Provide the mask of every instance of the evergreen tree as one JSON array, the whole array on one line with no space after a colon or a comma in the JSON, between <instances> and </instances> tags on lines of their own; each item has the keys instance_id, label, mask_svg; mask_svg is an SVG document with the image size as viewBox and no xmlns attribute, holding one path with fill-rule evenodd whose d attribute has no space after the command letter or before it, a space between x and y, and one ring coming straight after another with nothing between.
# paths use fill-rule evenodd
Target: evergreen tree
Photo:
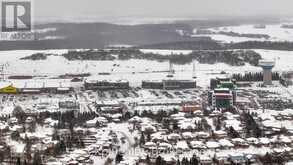
<instances>
[{"instance_id":1,"label":"evergreen tree","mask_svg":"<svg viewBox=\"0 0 293 165\"><path fill-rule=\"evenodd\" d=\"M173 130L178 130L179 129L178 124L177 122L173 122Z\"/></svg>"},{"instance_id":2,"label":"evergreen tree","mask_svg":"<svg viewBox=\"0 0 293 165\"><path fill-rule=\"evenodd\" d=\"M123 156L122 153L118 152L116 155L115 160L116 164L118 164L123 160Z\"/></svg>"},{"instance_id":3,"label":"evergreen tree","mask_svg":"<svg viewBox=\"0 0 293 165\"><path fill-rule=\"evenodd\" d=\"M17 160L16 165L21 165L21 161L19 157L17 157Z\"/></svg>"},{"instance_id":4,"label":"evergreen tree","mask_svg":"<svg viewBox=\"0 0 293 165\"><path fill-rule=\"evenodd\" d=\"M151 136L149 132L147 135L147 141L151 141Z\"/></svg>"},{"instance_id":5,"label":"evergreen tree","mask_svg":"<svg viewBox=\"0 0 293 165\"><path fill-rule=\"evenodd\" d=\"M145 137L143 132L142 131L139 143L140 145L141 146L145 144Z\"/></svg>"},{"instance_id":6,"label":"evergreen tree","mask_svg":"<svg viewBox=\"0 0 293 165\"><path fill-rule=\"evenodd\" d=\"M62 152L66 152L66 146L64 140L61 140L59 146L59 147Z\"/></svg>"},{"instance_id":7,"label":"evergreen tree","mask_svg":"<svg viewBox=\"0 0 293 165\"><path fill-rule=\"evenodd\" d=\"M42 161L40 153L38 151L34 154L33 161L32 165L42 165Z\"/></svg>"},{"instance_id":8,"label":"evergreen tree","mask_svg":"<svg viewBox=\"0 0 293 165\"><path fill-rule=\"evenodd\" d=\"M23 109L21 108L23 107L17 106L16 106L13 111L12 114L13 116L17 118L19 123L24 123L26 118L26 115Z\"/></svg>"},{"instance_id":9,"label":"evergreen tree","mask_svg":"<svg viewBox=\"0 0 293 165\"><path fill-rule=\"evenodd\" d=\"M232 138L239 138L240 136L238 132L234 130L235 129L231 126L230 126L228 131L228 135Z\"/></svg>"},{"instance_id":10,"label":"evergreen tree","mask_svg":"<svg viewBox=\"0 0 293 165\"><path fill-rule=\"evenodd\" d=\"M80 147L83 148L85 147L84 141L81 139L80 140Z\"/></svg>"},{"instance_id":11,"label":"evergreen tree","mask_svg":"<svg viewBox=\"0 0 293 165\"><path fill-rule=\"evenodd\" d=\"M197 158L196 155L193 155L191 159L191 163L189 164L194 165L198 165L199 163Z\"/></svg>"},{"instance_id":12,"label":"evergreen tree","mask_svg":"<svg viewBox=\"0 0 293 165\"><path fill-rule=\"evenodd\" d=\"M147 155L146 158L146 163L147 165L151 164L151 161L149 155Z\"/></svg>"},{"instance_id":13,"label":"evergreen tree","mask_svg":"<svg viewBox=\"0 0 293 165\"><path fill-rule=\"evenodd\" d=\"M156 159L155 165L162 165L162 160L161 156L158 156Z\"/></svg>"}]
</instances>

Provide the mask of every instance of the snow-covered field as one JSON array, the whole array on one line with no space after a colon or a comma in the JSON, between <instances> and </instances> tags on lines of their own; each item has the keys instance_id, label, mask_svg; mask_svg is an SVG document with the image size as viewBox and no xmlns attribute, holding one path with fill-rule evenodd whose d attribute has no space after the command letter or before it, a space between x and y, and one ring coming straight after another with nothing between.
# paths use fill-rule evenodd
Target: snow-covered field
<instances>
[{"instance_id":1,"label":"snow-covered field","mask_svg":"<svg viewBox=\"0 0 293 165\"><path fill-rule=\"evenodd\" d=\"M169 62L162 62L142 60L131 60L123 61L119 60L109 61L69 61L60 56L50 56L45 60L34 61L28 60L20 60L19 58L27 56L31 54L45 51L34 51L27 50L23 51L4 51L0 52L0 56L4 59L0 63L6 64L5 75L25 75L48 76L52 77L68 73L74 74L81 73L92 73L92 78L105 79L128 79L132 85L140 85L142 80L160 80L166 78L167 72L169 68ZM257 68L248 65L240 67L232 67L222 63L212 65L208 64L196 64L197 75L204 85L208 81L212 73L219 73L223 71L229 72L250 70L252 71ZM174 76L175 78L184 79L192 79L192 64L187 64L185 65L173 65L176 72ZM66 52L66 50L51 50L45 52L48 53L60 54ZM99 75L97 74L104 72L112 73L109 75Z\"/></svg>"},{"instance_id":2,"label":"snow-covered field","mask_svg":"<svg viewBox=\"0 0 293 165\"><path fill-rule=\"evenodd\" d=\"M293 41L293 29L283 28L282 29L282 24L266 25L266 28L254 28L254 25L249 24L251 25L230 26L221 27L217 28L211 28L207 29L210 30L214 32L218 32L222 31L227 32L233 32L243 34L265 34L270 36L269 41ZM256 38L238 37L234 37L225 35L217 34L213 34L209 35L204 35L205 36L209 36L213 39L225 42L234 42L253 41L264 41L267 39L261 38ZM202 36L204 36L203 35L199 35ZM193 35L196 36L198 35Z\"/></svg>"},{"instance_id":3,"label":"snow-covered field","mask_svg":"<svg viewBox=\"0 0 293 165\"><path fill-rule=\"evenodd\" d=\"M26 75L45 76L54 77L65 74L90 73L92 74L91 78L98 79L109 79L113 80L122 79L130 80L131 85L139 86L142 80L160 80L166 78L167 72L169 68L169 62L162 62L142 60L138 60L134 59L130 60L98 61L69 61L59 55L68 51L69 50L48 50L44 51L26 50L18 50L16 51L0 51L1 62L0 64L6 64L5 74L8 76L13 75ZM261 68L247 64L244 66L231 66L222 63L212 64L202 64L196 63L196 72L198 84L205 87L208 83L210 78L214 77L222 71L229 73L237 73L261 71ZM284 51L262 50L254 50L257 52L264 58L276 60L276 64L275 71L284 71L293 70L293 65L291 65L293 61L293 51ZM180 79L191 79L193 75L192 67L193 63L183 65L174 65L175 73L174 77ZM23 57L39 52L44 52L50 54L58 54L55 56L50 56L45 60L34 61L28 60L19 60ZM179 53L186 54L191 51L180 51L176 50L172 51L164 50L142 50L145 52L154 52L164 54ZM111 75L98 75L103 72L111 73Z\"/></svg>"},{"instance_id":4,"label":"snow-covered field","mask_svg":"<svg viewBox=\"0 0 293 165\"><path fill-rule=\"evenodd\" d=\"M140 50L144 53L155 53L163 55L167 55L174 54L178 55L179 54L186 55L192 52L192 50L170 50L154 49L142 49Z\"/></svg>"},{"instance_id":5,"label":"snow-covered field","mask_svg":"<svg viewBox=\"0 0 293 165\"><path fill-rule=\"evenodd\" d=\"M293 70L293 65L292 67L293 59L293 51L284 51L266 50L254 50L258 53L264 58L267 59L275 60L276 62L276 66L275 64L274 70L279 71L284 71Z\"/></svg>"}]
</instances>

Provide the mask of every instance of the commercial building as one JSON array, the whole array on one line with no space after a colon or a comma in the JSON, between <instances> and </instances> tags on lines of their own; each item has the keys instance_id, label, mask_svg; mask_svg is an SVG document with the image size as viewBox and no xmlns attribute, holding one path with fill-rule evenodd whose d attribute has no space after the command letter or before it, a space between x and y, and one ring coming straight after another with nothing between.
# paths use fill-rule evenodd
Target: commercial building
<instances>
[{"instance_id":1,"label":"commercial building","mask_svg":"<svg viewBox=\"0 0 293 165\"><path fill-rule=\"evenodd\" d=\"M142 88L149 89L163 89L167 90L180 89L187 89L196 88L196 81L194 80L184 80L168 79L169 80L155 81L143 81L142 84Z\"/></svg>"},{"instance_id":2,"label":"commercial building","mask_svg":"<svg viewBox=\"0 0 293 165\"><path fill-rule=\"evenodd\" d=\"M234 89L236 85L236 80L226 77L224 78L216 77L218 78L212 79L210 81L210 89L221 88L225 88Z\"/></svg>"},{"instance_id":3,"label":"commercial building","mask_svg":"<svg viewBox=\"0 0 293 165\"><path fill-rule=\"evenodd\" d=\"M80 106L78 102L75 100L62 100L58 103L59 107L59 108L70 109L79 109L79 105Z\"/></svg>"},{"instance_id":4,"label":"commercial building","mask_svg":"<svg viewBox=\"0 0 293 165\"><path fill-rule=\"evenodd\" d=\"M142 81L142 88L149 89L163 89L163 82L161 81Z\"/></svg>"},{"instance_id":5,"label":"commercial building","mask_svg":"<svg viewBox=\"0 0 293 165\"><path fill-rule=\"evenodd\" d=\"M54 80L50 81L50 80L39 81L35 81L31 80L32 81L1 81L0 84L0 93L5 94L13 94L24 93L28 94L43 93L67 93L69 92L74 89L71 87L70 83L66 82L59 82Z\"/></svg>"},{"instance_id":6,"label":"commercial building","mask_svg":"<svg viewBox=\"0 0 293 165\"><path fill-rule=\"evenodd\" d=\"M218 78L214 79L211 79L211 87L210 87L212 90L208 92L208 104L214 108L228 108L233 106L234 104L235 106L237 94L235 89L236 87L236 83L235 81L230 79L231 78Z\"/></svg>"},{"instance_id":7,"label":"commercial building","mask_svg":"<svg viewBox=\"0 0 293 165\"><path fill-rule=\"evenodd\" d=\"M202 105L200 103L194 102L192 103L186 103L182 105L182 107L181 111L184 112L193 112L202 111Z\"/></svg>"},{"instance_id":8,"label":"commercial building","mask_svg":"<svg viewBox=\"0 0 293 165\"><path fill-rule=\"evenodd\" d=\"M84 88L87 90L103 90L120 89L128 89L130 88L129 83L128 81L124 80L110 81L112 80L85 80L84 84Z\"/></svg>"},{"instance_id":9,"label":"commercial building","mask_svg":"<svg viewBox=\"0 0 293 165\"><path fill-rule=\"evenodd\" d=\"M209 101L209 105L210 105L215 108L227 108L231 107L235 104L236 98L236 92L227 88L217 88L217 89L210 91L209 92L208 97Z\"/></svg>"}]
</instances>

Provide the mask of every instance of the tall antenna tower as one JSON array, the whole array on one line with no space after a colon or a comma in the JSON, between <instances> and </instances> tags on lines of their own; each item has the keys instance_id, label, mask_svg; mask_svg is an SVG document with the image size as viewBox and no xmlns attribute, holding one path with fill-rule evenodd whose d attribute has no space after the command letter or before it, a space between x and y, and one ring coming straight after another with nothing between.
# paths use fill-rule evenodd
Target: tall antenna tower
<instances>
[{"instance_id":1,"label":"tall antenna tower","mask_svg":"<svg viewBox=\"0 0 293 165\"><path fill-rule=\"evenodd\" d=\"M196 71L195 60L192 61L193 65L192 76L193 79L195 79L197 78Z\"/></svg>"}]
</instances>

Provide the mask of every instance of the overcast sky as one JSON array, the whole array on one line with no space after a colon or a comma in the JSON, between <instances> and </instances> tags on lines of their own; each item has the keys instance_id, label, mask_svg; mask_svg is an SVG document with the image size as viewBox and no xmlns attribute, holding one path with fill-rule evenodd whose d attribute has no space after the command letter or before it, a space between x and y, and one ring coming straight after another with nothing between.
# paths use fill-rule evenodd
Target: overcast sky
<instances>
[{"instance_id":1,"label":"overcast sky","mask_svg":"<svg viewBox=\"0 0 293 165\"><path fill-rule=\"evenodd\" d=\"M240 16L277 15L293 15L293 0L34 0L35 17L40 17L72 17L95 16L97 17L102 16L114 17L133 16L171 17L183 17L190 16L199 17L216 16L220 15L227 16L235 16L242 15Z\"/></svg>"}]
</instances>

